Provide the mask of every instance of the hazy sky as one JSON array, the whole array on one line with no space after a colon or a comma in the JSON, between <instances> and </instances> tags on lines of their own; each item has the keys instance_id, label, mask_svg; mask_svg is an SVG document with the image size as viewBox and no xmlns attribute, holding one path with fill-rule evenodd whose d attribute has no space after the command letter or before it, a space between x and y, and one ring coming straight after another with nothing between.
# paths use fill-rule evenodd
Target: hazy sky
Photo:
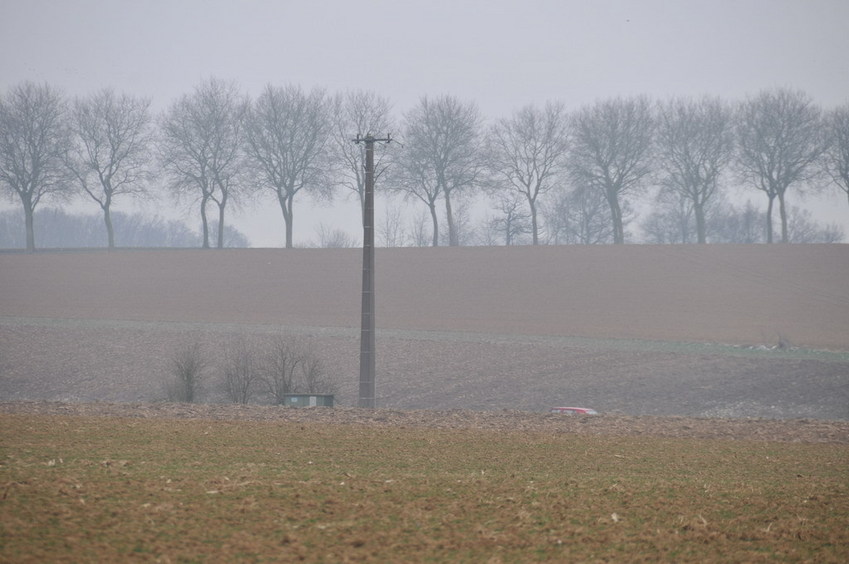
<instances>
[{"instance_id":1,"label":"hazy sky","mask_svg":"<svg viewBox=\"0 0 849 564\"><path fill-rule=\"evenodd\" d=\"M183 0L0 0L0 92L24 80L47 81L71 95L84 95L105 86L152 98L157 111L210 75L237 81L248 93L255 94L267 83L325 87L329 90L371 89L391 99L399 116L424 95L452 94L478 103L486 118L501 117L524 105L558 98L572 108L607 97L645 93L660 98L714 94L737 100L765 88L785 86L803 89L826 108L849 101L849 0L783 0L633 1L567 0L431 0L408 2L397 0L259 1ZM312 238L316 221L356 225L356 206L350 202L329 208L316 208L295 200L296 239ZM258 245L280 245L283 223L278 209L242 213L236 223ZM822 206L822 218L849 226L849 209L840 217Z\"/></svg>"}]
</instances>

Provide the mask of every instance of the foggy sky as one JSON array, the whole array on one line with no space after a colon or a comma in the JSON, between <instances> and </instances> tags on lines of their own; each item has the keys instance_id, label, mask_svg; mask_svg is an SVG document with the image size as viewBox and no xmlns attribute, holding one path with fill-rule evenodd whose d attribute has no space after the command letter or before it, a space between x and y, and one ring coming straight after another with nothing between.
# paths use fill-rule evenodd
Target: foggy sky
<instances>
[{"instance_id":1,"label":"foggy sky","mask_svg":"<svg viewBox=\"0 0 849 564\"><path fill-rule=\"evenodd\" d=\"M644 93L657 98L714 94L732 101L771 87L802 88L826 109L849 101L849 2L838 0L589 1L585 0L432 0L409 2L394 0L259 1L183 0L0 0L0 92L25 80L50 83L70 95L84 95L104 87L152 98L156 112L209 76L235 80L246 92L256 95L266 83L324 87L333 92L351 89L370 89L390 98L399 117L423 95L449 94L477 102L486 118L503 117L525 104L561 99L570 110L606 97ZM313 236L315 220L356 228L358 217L355 203L340 201L333 208L309 206L305 198L295 202L296 242ZM245 211L235 223L258 246L281 245L283 226L279 210L267 205L265 210ZM812 208L820 221L840 221L849 236L849 213L836 188L832 205L795 199L790 204ZM751 192L752 201L761 205L758 192Z\"/></svg>"}]
</instances>

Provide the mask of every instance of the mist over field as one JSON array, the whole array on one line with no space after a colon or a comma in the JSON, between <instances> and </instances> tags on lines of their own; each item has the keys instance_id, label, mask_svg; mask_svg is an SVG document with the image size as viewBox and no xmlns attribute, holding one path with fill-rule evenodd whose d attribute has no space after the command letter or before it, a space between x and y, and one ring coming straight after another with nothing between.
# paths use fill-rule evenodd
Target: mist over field
<instances>
[{"instance_id":1,"label":"mist over field","mask_svg":"<svg viewBox=\"0 0 849 564\"><path fill-rule=\"evenodd\" d=\"M274 0L0 0L0 561L43 562L830 562L849 563L849 243L849 41L847 0L470 0L297 2Z\"/></svg>"}]
</instances>

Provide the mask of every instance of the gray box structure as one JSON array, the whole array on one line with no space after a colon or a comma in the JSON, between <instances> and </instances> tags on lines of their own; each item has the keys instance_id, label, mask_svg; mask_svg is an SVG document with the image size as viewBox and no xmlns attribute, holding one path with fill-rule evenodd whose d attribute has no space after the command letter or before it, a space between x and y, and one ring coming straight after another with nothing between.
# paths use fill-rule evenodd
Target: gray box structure
<instances>
[{"instance_id":1,"label":"gray box structure","mask_svg":"<svg viewBox=\"0 0 849 564\"><path fill-rule=\"evenodd\" d=\"M287 407L334 407L334 394L285 394L283 405Z\"/></svg>"}]
</instances>

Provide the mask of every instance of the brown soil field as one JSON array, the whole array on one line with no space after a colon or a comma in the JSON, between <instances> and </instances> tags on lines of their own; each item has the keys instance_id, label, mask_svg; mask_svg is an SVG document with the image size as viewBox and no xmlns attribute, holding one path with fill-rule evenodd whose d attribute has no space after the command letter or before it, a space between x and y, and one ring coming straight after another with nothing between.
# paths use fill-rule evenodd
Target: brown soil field
<instances>
[{"instance_id":1,"label":"brown soil field","mask_svg":"<svg viewBox=\"0 0 849 564\"><path fill-rule=\"evenodd\" d=\"M378 404L389 409L448 409L545 411L550 405L584 404L609 414L666 416L849 419L849 245L693 246L644 246L381 249L377 251ZM361 256L359 250L172 250L53 252L0 254L0 401L147 402L162 399L162 385L175 351L200 341L212 361L221 357L221 346L239 336L261 343L280 337L311 345L340 384L340 404L355 404L358 368ZM203 401L219 402L214 373L208 375Z\"/></svg>"},{"instance_id":2,"label":"brown soil field","mask_svg":"<svg viewBox=\"0 0 849 564\"><path fill-rule=\"evenodd\" d=\"M808 422L801 434L799 421L714 420L691 427L668 418L573 417L507 412L377 410L172 404L36 404L29 413L0 413L0 562L57 562L673 562L807 562L844 564L849 556L849 447L831 433L848 422ZM799 440L788 442L788 430Z\"/></svg>"}]
</instances>

